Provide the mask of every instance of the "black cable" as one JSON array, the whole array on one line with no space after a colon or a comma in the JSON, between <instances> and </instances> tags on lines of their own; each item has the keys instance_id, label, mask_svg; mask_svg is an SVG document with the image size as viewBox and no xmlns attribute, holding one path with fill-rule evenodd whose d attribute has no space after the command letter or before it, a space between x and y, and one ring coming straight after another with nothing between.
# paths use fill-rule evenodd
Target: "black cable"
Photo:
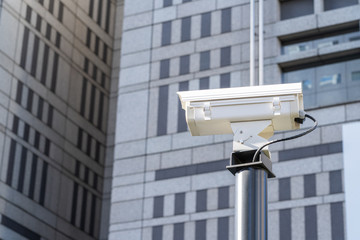
<instances>
[{"instance_id":1,"label":"black cable","mask_svg":"<svg viewBox=\"0 0 360 240\"><path fill-rule=\"evenodd\" d=\"M315 118L307 114L305 114L305 118L309 118L310 119L314 122L314 126L309 129L308 130L297 135L296 135L289 137L286 138L273 140L265 144L258 149L257 150L254 155L252 162L255 162L261 150L265 147L271 144L284 141L295 139L303 136L306 135L315 130L318 124L318 123Z\"/></svg>"}]
</instances>

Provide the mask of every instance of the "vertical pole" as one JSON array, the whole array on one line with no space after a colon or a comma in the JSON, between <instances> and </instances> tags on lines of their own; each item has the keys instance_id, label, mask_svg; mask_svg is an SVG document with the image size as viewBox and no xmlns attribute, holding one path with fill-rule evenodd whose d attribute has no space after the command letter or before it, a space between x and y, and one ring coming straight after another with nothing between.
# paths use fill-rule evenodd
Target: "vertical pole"
<instances>
[{"instance_id":1,"label":"vertical pole","mask_svg":"<svg viewBox=\"0 0 360 240\"><path fill-rule=\"evenodd\" d=\"M249 169L243 169L236 173L236 184L235 186L236 190L235 219L235 240L267 240L267 172L262 169L247 168Z\"/></svg>"},{"instance_id":2,"label":"vertical pole","mask_svg":"<svg viewBox=\"0 0 360 240\"><path fill-rule=\"evenodd\" d=\"M259 85L263 85L264 83L264 41L264 18L264 12L263 14L264 9L263 4L264 6L264 0L259 0Z\"/></svg>"},{"instance_id":3,"label":"vertical pole","mask_svg":"<svg viewBox=\"0 0 360 240\"><path fill-rule=\"evenodd\" d=\"M253 86L255 83L255 50L254 46L255 44L255 20L254 22L255 16L255 8L254 4L255 0L250 0L250 70L249 68L250 74L250 86Z\"/></svg>"}]
</instances>

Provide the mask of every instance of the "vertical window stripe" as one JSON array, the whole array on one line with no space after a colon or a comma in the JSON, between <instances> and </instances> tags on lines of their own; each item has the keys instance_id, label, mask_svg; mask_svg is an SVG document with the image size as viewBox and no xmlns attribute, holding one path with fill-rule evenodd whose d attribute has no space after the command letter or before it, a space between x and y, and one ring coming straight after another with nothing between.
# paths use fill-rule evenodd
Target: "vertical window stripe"
<instances>
[{"instance_id":1,"label":"vertical window stripe","mask_svg":"<svg viewBox=\"0 0 360 240\"><path fill-rule=\"evenodd\" d=\"M106 33L109 33L110 23L111 14L110 10L111 12L111 0L107 0L106 15L105 30Z\"/></svg>"},{"instance_id":2,"label":"vertical window stripe","mask_svg":"<svg viewBox=\"0 0 360 240\"><path fill-rule=\"evenodd\" d=\"M165 135L167 132L167 124L168 104L168 85L164 85L166 86L160 86L159 91L158 113L157 130L157 134L158 136Z\"/></svg>"},{"instance_id":3,"label":"vertical window stripe","mask_svg":"<svg viewBox=\"0 0 360 240\"><path fill-rule=\"evenodd\" d=\"M306 206L305 209L305 237L306 239L317 240L317 210L316 206Z\"/></svg>"},{"instance_id":4,"label":"vertical window stripe","mask_svg":"<svg viewBox=\"0 0 360 240\"><path fill-rule=\"evenodd\" d=\"M211 35L211 12L207 12L209 13L203 13L201 16L201 37L207 37Z\"/></svg>"},{"instance_id":5,"label":"vertical window stripe","mask_svg":"<svg viewBox=\"0 0 360 240\"><path fill-rule=\"evenodd\" d=\"M229 187L227 186L223 187L220 187L218 190L218 209L224 209L229 208Z\"/></svg>"},{"instance_id":6,"label":"vertical window stripe","mask_svg":"<svg viewBox=\"0 0 360 240\"><path fill-rule=\"evenodd\" d=\"M198 240L206 240L206 220L199 220L195 222L195 239Z\"/></svg>"},{"instance_id":7,"label":"vertical window stripe","mask_svg":"<svg viewBox=\"0 0 360 240\"><path fill-rule=\"evenodd\" d=\"M280 225L279 223L280 233L280 240L291 240L291 209L283 209L279 211L279 219Z\"/></svg>"},{"instance_id":8,"label":"vertical window stripe","mask_svg":"<svg viewBox=\"0 0 360 240\"><path fill-rule=\"evenodd\" d=\"M27 155L27 150L23 145L22 150L20 162L19 174L18 179L18 184L17 189L20 193L21 192L23 191L24 181L25 171Z\"/></svg>"},{"instance_id":9,"label":"vertical window stripe","mask_svg":"<svg viewBox=\"0 0 360 240\"><path fill-rule=\"evenodd\" d=\"M29 29L26 27L25 26L24 33L22 47L20 63L20 65L24 70L26 66L27 52L28 48L29 34Z\"/></svg>"},{"instance_id":10,"label":"vertical window stripe","mask_svg":"<svg viewBox=\"0 0 360 240\"><path fill-rule=\"evenodd\" d=\"M49 46L46 44L45 44L43 56L43 64L42 69L41 78L40 80L43 85L47 84L46 83L48 64L49 54Z\"/></svg>"},{"instance_id":11,"label":"vertical window stripe","mask_svg":"<svg viewBox=\"0 0 360 240\"><path fill-rule=\"evenodd\" d=\"M223 73L225 74L221 74L220 77L220 88L230 88L230 73Z\"/></svg>"},{"instance_id":12,"label":"vertical window stripe","mask_svg":"<svg viewBox=\"0 0 360 240\"><path fill-rule=\"evenodd\" d=\"M34 194L36 182L36 172L37 168L38 156L34 154L33 155L31 167L30 183L29 186L29 198L34 199Z\"/></svg>"},{"instance_id":13,"label":"vertical window stripe","mask_svg":"<svg viewBox=\"0 0 360 240\"><path fill-rule=\"evenodd\" d=\"M40 194L39 199L39 203L40 205L44 205L45 201L45 197L46 189L47 179L48 163L44 161L43 163L41 177Z\"/></svg>"},{"instance_id":14,"label":"vertical window stripe","mask_svg":"<svg viewBox=\"0 0 360 240\"><path fill-rule=\"evenodd\" d=\"M152 240L162 240L163 238L163 226L156 226L152 227Z\"/></svg>"},{"instance_id":15,"label":"vertical window stripe","mask_svg":"<svg viewBox=\"0 0 360 240\"><path fill-rule=\"evenodd\" d=\"M90 103L89 116L88 118L90 122L93 122L94 116L95 101L96 95L96 89L95 85L92 85L91 88L90 99Z\"/></svg>"},{"instance_id":16,"label":"vertical window stripe","mask_svg":"<svg viewBox=\"0 0 360 240\"><path fill-rule=\"evenodd\" d=\"M207 210L207 191L206 189L204 190L197 190L196 195L196 212L202 212Z\"/></svg>"},{"instance_id":17,"label":"vertical window stripe","mask_svg":"<svg viewBox=\"0 0 360 240\"><path fill-rule=\"evenodd\" d=\"M96 213L96 197L93 193L92 195L91 208L90 219L89 234L92 236L94 236L94 231L95 223L96 217L95 219Z\"/></svg>"},{"instance_id":18,"label":"vertical window stripe","mask_svg":"<svg viewBox=\"0 0 360 240\"><path fill-rule=\"evenodd\" d=\"M343 203L341 202L334 202L336 203L331 203L331 208L330 206L331 212L331 228L332 240L343 240L345 239L344 222L343 207Z\"/></svg>"},{"instance_id":19,"label":"vertical window stripe","mask_svg":"<svg viewBox=\"0 0 360 240\"><path fill-rule=\"evenodd\" d=\"M28 92L27 104L26 109L30 112L32 112L33 98L34 94L33 90L29 89Z\"/></svg>"},{"instance_id":20,"label":"vertical window stripe","mask_svg":"<svg viewBox=\"0 0 360 240\"><path fill-rule=\"evenodd\" d=\"M184 240L184 223L178 223L174 224L173 237L174 235L173 240Z\"/></svg>"},{"instance_id":21,"label":"vertical window stripe","mask_svg":"<svg viewBox=\"0 0 360 240\"><path fill-rule=\"evenodd\" d=\"M73 190L72 203L71 214L71 218L70 220L71 224L75 225L76 223L77 206L78 190L78 185L75 181L74 183Z\"/></svg>"},{"instance_id":22,"label":"vertical window stripe","mask_svg":"<svg viewBox=\"0 0 360 240\"><path fill-rule=\"evenodd\" d=\"M16 149L16 145L17 145L15 140L11 139L10 151L9 155L8 166L7 173L6 184L10 186L12 185L12 181L13 175L14 165Z\"/></svg>"},{"instance_id":23,"label":"vertical window stripe","mask_svg":"<svg viewBox=\"0 0 360 240\"><path fill-rule=\"evenodd\" d=\"M98 105L99 110L97 122L97 128L101 130L102 130L102 123L104 111L104 93L102 92L100 92L99 107Z\"/></svg>"},{"instance_id":24,"label":"vertical window stripe","mask_svg":"<svg viewBox=\"0 0 360 240\"><path fill-rule=\"evenodd\" d=\"M158 196L154 197L153 216L155 218L163 217L164 211L164 196Z\"/></svg>"},{"instance_id":25,"label":"vertical window stripe","mask_svg":"<svg viewBox=\"0 0 360 240\"><path fill-rule=\"evenodd\" d=\"M18 82L17 87L16 98L16 102L20 105L21 105L23 90L23 83L19 81Z\"/></svg>"},{"instance_id":26,"label":"vertical window stripe","mask_svg":"<svg viewBox=\"0 0 360 240\"><path fill-rule=\"evenodd\" d=\"M39 97L38 106L37 115L38 119L42 120L43 113L43 109L44 101L42 97Z\"/></svg>"},{"instance_id":27,"label":"vertical window stripe","mask_svg":"<svg viewBox=\"0 0 360 240\"><path fill-rule=\"evenodd\" d=\"M55 93L56 89L57 75L59 59L59 57L58 53L55 53L54 56L53 68L51 85L50 88L51 91Z\"/></svg>"},{"instance_id":28,"label":"vertical window stripe","mask_svg":"<svg viewBox=\"0 0 360 240\"><path fill-rule=\"evenodd\" d=\"M80 229L83 230L85 229L86 216L87 202L87 193L88 193L87 189L84 188L83 191L82 197L81 212L80 225Z\"/></svg>"},{"instance_id":29,"label":"vertical window stripe","mask_svg":"<svg viewBox=\"0 0 360 240\"><path fill-rule=\"evenodd\" d=\"M49 0L49 8L48 9L51 14L53 14L54 8L54 0Z\"/></svg>"},{"instance_id":30,"label":"vertical window stripe","mask_svg":"<svg viewBox=\"0 0 360 240\"><path fill-rule=\"evenodd\" d=\"M181 42L188 41L191 39L191 17L186 17L181 19Z\"/></svg>"},{"instance_id":31,"label":"vertical window stripe","mask_svg":"<svg viewBox=\"0 0 360 240\"><path fill-rule=\"evenodd\" d=\"M182 108L181 103L182 102L178 101L178 119L177 128L177 132L182 132L187 131L187 125L186 121L185 114L184 110ZM190 82L187 81L179 83L179 91L187 91L189 88L189 83Z\"/></svg>"},{"instance_id":32,"label":"vertical window stripe","mask_svg":"<svg viewBox=\"0 0 360 240\"><path fill-rule=\"evenodd\" d=\"M87 82L86 78L83 78L82 90L81 95L80 113L83 117L85 114L85 108L86 100L87 86Z\"/></svg>"},{"instance_id":33,"label":"vertical window stripe","mask_svg":"<svg viewBox=\"0 0 360 240\"><path fill-rule=\"evenodd\" d=\"M231 30L231 8L226 8L221 11L221 32L223 33L230 32Z\"/></svg>"},{"instance_id":34,"label":"vertical window stripe","mask_svg":"<svg viewBox=\"0 0 360 240\"><path fill-rule=\"evenodd\" d=\"M222 217L218 219L217 228L217 239L220 240L229 240L229 217Z\"/></svg>"},{"instance_id":35,"label":"vertical window stripe","mask_svg":"<svg viewBox=\"0 0 360 240\"><path fill-rule=\"evenodd\" d=\"M180 215L185 213L185 193L176 193L175 196L175 213L173 214L177 215Z\"/></svg>"},{"instance_id":36,"label":"vertical window stripe","mask_svg":"<svg viewBox=\"0 0 360 240\"><path fill-rule=\"evenodd\" d=\"M31 72L30 72L33 77L36 77L36 73L37 65L38 65L37 63L39 47L39 42L40 40L38 36L35 36L35 38L33 48L32 63L31 68Z\"/></svg>"},{"instance_id":37,"label":"vertical window stripe","mask_svg":"<svg viewBox=\"0 0 360 240\"><path fill-rule=\"evenodd\" d=\"M98 0L98 10L97 21L98 25L101 25L102 12L102 8L103 4L102 0Z\"/></svg>"}]
</instances>

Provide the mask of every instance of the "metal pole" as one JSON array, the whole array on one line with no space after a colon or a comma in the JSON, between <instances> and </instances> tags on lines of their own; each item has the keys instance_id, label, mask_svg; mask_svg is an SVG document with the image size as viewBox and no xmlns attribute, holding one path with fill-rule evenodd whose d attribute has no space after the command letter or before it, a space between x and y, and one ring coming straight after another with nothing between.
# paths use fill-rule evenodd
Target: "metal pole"
<instances>
[{"instance_id":1,"label":"metal pole","mask_svg":"<svg viewBox=\"0 0 360 240\"><path fill-rule=\"evenodd\" d=\"M236 184L235 186L236 190L235 219L235 240L267 240L267 172L263 169L246 168L236 173Z\"/></svg>"},{"instance_id":2,"label":"metal pole","mask_svg":"<svg viewBox=\"0 0 360 240\"><path fill-rule=\"evenodd\" d=\"M264 71L264 36L263 32L264 32L263 28L264 24L264 18L263 9L264 0L259 0L259 85L263 85L264 83L264 75L263 77Z\"/></svg>"},{"instance_id":3,"label":"metal pole","mask_svg":"<svg viewBox=\"0 0 360 240\"><path fill-rule=\"evenodd\" d=\"M255 83L255 47L254 49L255 41L255 25L254 19L255 17L255 9L254 4L255 0L250 0L250 70L249 68L250 74L250 86L253 86Z\"/></svg>"}]
</instances>

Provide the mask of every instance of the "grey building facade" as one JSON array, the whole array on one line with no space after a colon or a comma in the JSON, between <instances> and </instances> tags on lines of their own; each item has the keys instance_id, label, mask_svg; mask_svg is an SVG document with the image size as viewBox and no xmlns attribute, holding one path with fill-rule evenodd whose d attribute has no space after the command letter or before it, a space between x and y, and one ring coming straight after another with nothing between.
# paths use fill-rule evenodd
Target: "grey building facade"
<instances>
[{"instance_id":1,"label":"grey building facade","mask_svg":"<svg viewBox=\"0 0 360 240\"><path fill-rule=\"evenodd\" d=\"M184 113L180 106L176 91L249 86L249 0L159 0L149 1L131 0L125 1L118 104L112 189L109 239L195 240L212 239L224 240L233 238L234 210L234 177L225 169L232 149L232 136L215 136L191 137L187 129ZM306 110L319 120L320 125L315 132L301 139L278 144L271 147L273 168L277 178L269 181L269 239L346 239L345 211L342 125L360 120L360 48L359 33L360 7L358 0L337 1L329 0L294 0L288 1L266 0L265 5L265 84L302 82ZM275 138L289 136L293 133L277 133ZM311 122L306 122L304 128L311 126Z\"/></svg>"},{"instance_id":2,"label":"grey building facade","mask_svg":"<svg viewBox=\"0 0 360 240\"><path fill-rule=\"evenodd\" d=\"M0 2L0 116L0 239L107 239L108 231L111 173L108 169L112 162L112 137L115 129L109 113L116 98L115 91L119 75L112 75L112 58L118 54L116 43L120 38L121 29L115 31L115 21L121 24L122 5L120 1L104 0L81 1L69 0L6 0Z\"/></svg>"},{"instance_id":3,"label":"grey building facade","mask_svg":"<svg viewBox=\"0 0 360 240\"><path fill-rule=\"evenodd\" d=\"M0 239L62 239L221 240L232 239L234 230L234 177L225 169L232 149L232 135L190 137L176 91L249 86L249 0L0 0ZM342 130L343 124L360 122L360 4L358 0L293 0L289 1L265 0L265 84L302 82L306 110L321 123L317 130L304 138L271 146L273 169L278 178L269 181L269 239L346 239L346 203L344 183L344 152ZM276 134L274 138L289 136L297 132ZM312 123L306 122L304 128L309 127Z\"/></svg>"}]
</instances>

